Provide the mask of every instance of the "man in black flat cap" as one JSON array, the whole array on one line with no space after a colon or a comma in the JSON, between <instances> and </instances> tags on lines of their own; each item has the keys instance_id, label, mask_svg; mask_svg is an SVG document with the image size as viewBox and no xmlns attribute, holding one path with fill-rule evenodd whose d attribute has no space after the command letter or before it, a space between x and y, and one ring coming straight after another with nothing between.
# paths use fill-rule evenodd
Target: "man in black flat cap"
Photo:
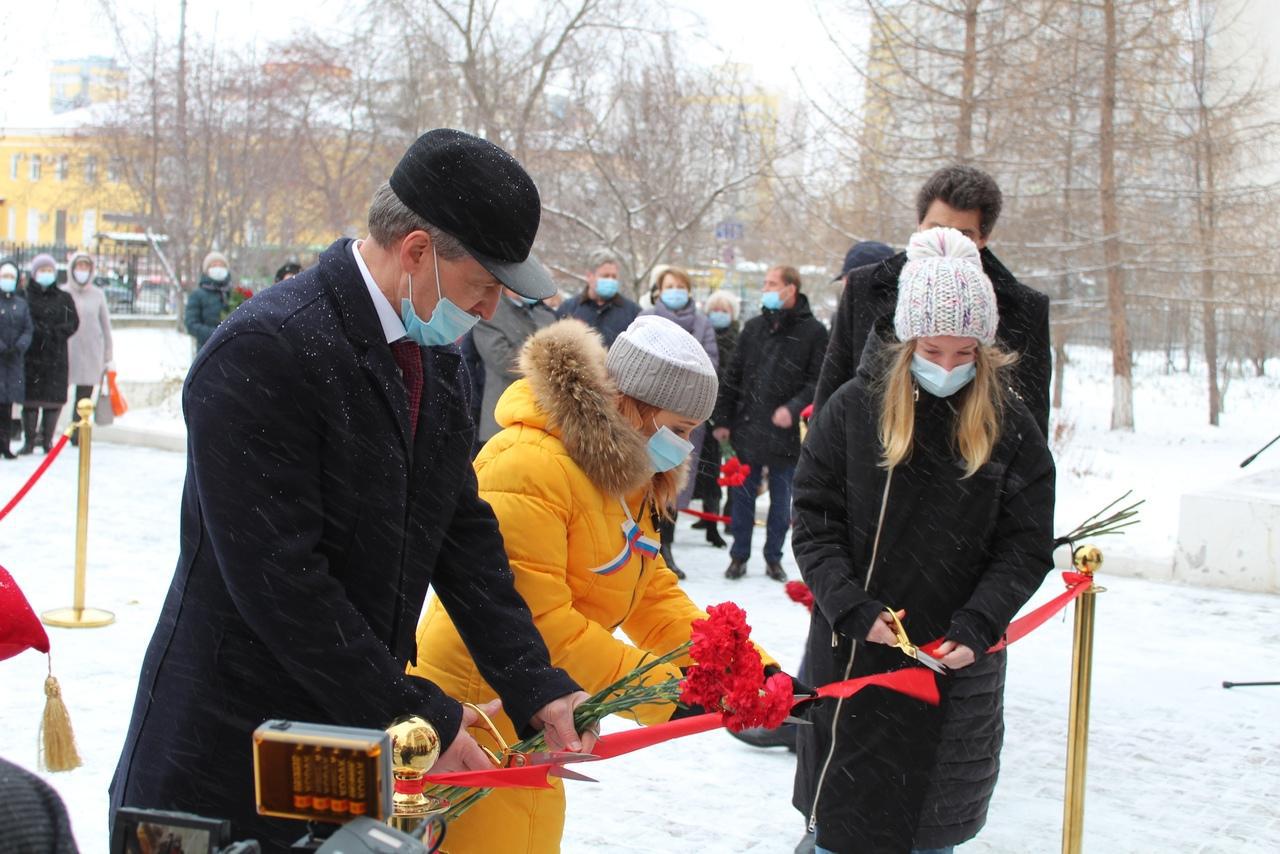
<instances>
[{"instance_id":1,"label":"man in black flat cap","mask_svg":"<svg viewBox=\"0 0 1280 854\"><path fill-rule=\"evenodd\" d=\"M540 195L524 169L501 148L456 130L434 130L417 139L370 204L368 238L337 241L286 287L267 289L220 325L191 366L182 397L188 429L188 466L181 511L181 548L176 572L143 665L130 728L111 788L111 815L122 806L184 811L233 820L236 838L257 837L268 850L283 850L303 832L298 824L256 816L250 733L268 718L378 728L405 714L419 714L436 728L444 750L435 771L487 768L489 762L465 728L475 716L428 681L405 674L405 664L416 659L415 630L429 584L442 600L512 720L546 731L551 749L589 749L594 738L574 733L571 710L586 697L566 673L550 666L547 651L513 582L494 515L479 498L469 455L473 434L461 357L453 343L479 319L492 317L504 286L523 296L543 298L554 293L548 275L530 252L540 219Z\"/></svg>"}]
</instances>

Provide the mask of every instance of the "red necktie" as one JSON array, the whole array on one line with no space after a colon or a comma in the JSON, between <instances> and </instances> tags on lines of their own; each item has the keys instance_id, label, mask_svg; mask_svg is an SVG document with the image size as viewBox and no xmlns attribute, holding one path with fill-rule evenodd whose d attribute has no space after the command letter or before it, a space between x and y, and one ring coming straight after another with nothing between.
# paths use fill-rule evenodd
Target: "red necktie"
<instances>
[{"instance_id":1,"label":"red necktie","mask_svg":"<svg viewBox=\"0 0 1280 854\"><path fill-rule=\"evenodd\" d=\"M390 347L394 358L399 367L408 397L411 429L415 436L424 382L421 348L414 342L406 338L391 343Z\"/></svg>"}]
</instances>

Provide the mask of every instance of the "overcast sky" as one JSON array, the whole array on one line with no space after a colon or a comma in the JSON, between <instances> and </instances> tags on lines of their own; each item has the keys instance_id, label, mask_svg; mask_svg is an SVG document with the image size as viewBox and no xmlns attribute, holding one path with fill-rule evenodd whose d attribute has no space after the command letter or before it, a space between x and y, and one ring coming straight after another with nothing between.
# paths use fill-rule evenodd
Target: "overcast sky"
<instances>
[{"instance_id":1,"label":"overcast sky","mask_svg":"<svg viewBox=\"0 0 1280 854\"><path fill-rule=\"evenodd\" d=\"M697 57L711 64L726 60L750 64L759 82L773 91L799 97L798 74L808 88L831 80L839 62L813 9L815 0L786 5L775 0L683 0L682 6L702 18L706 50ZM5 56L0 61L0 124L23 122L48 113L48 66L51 59L118 54L103 0L5 0L0 5L0 32L4 32ZM206 38L213 35L244 45L270 43L305 25L322 31L341 25L342 16L353 4L337 0L190 0L188 8L189 30ZM105 0L121 23L136 25L153 17L164 30L177 34L179 0ZM695 16L678 14L678 21L693 21ZM507 0L523 5L537 0Z\"/></svg>"}]
</instances>

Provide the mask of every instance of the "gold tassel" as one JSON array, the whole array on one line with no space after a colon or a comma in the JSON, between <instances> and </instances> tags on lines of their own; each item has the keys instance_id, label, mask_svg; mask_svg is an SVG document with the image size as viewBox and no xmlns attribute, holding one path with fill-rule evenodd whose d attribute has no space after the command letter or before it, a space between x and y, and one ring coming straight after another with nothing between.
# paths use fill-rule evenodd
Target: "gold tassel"
<instances>
[{"instance_id":1,"label":"gold tassel","mask_svg":"<svg viewBox=\"0 0 1280 854\"><path fill-rule=\"evenodd\" d=\"M40 730L41 741L40 762L42 769L53 772L68 771L80 767L82 763L76 747L75 738L68 711L62 699L60 686L56 678L52 675L50 658L50 671L45 683L46 704Z\"/></svg>"}]
</instances>

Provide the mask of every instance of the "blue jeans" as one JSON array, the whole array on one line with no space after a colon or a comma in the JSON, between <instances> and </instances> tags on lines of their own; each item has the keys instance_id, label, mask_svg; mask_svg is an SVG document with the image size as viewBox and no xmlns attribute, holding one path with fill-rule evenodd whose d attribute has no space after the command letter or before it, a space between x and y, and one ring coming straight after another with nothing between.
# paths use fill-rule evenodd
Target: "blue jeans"
<instances>
[{"instance_id":1,"label":"blue jeans","mask_svg":"<svg viewBox=\"0 0 1280 854\"><path fill-rule=\"evenodd\" d=\"M791 519L792 487L796 466L792 465L770 465L768 483L770 498L770 507L767 519L764 555L767 562L780 562ZM742 486L730 489L731 526L730 530L734 540L729 553L732 559L745 563L750 557L755 518L756 497L761 483L762 464L739 457L752 468Z\"/></svg>"}]
</instances>

